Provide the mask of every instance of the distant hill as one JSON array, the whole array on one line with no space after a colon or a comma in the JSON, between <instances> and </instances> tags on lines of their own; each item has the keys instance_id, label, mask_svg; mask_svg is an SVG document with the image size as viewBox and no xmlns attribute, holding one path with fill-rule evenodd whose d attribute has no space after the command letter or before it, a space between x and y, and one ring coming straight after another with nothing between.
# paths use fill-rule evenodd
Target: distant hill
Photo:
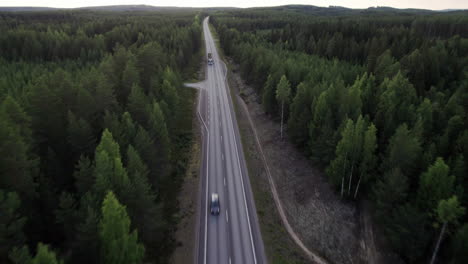
<instances>
[{"instance_id":1,"label":"distant hill","mask_svg":"<svg viewBox=\"0 0 468 264\"><path fill-rule=\"evenodd\" d=\"M378 13L385 13L389 14L396 13L409 13L413 14L418 13L425 13L438 12L424 9L401 9L389 7L370 7L366 9L354 9L338 6L321 7L317 6L307 5L285 5L283 6L251 8L257 10L266 10L287 11L305 14L312 15L324 16L347 15L359 14L363 13L367 14Z\"/></svg>"},{"instance_id":2,"label":"distant hill","mask_svg":"<svg viewBox=\"0 0 468 264\"><path fill-rule=\"evenodd\" d=\"M94 10L99 11L168 11L175 10L190 9L194 9L196 8L184 7L163 7L147 5L115 5L113 6L95 6L85 7L75 8L78 9Z\"/></svg>"},{"instance_id":3,"label":"distant hill","mask_svg":"<svg viewBox=\"0 0 468 264\"><path fill-rule=\"evenodd\" d=\"M191 9L195 9L197 8L183 7L163 7L147 5L115 5L111 6L94 6L74 8L61 8L39 7L0 7L0 12L26 12L40 11L63 10L85 10L106 11L113 11L117 12L128 11L171 11Z\"/></svg>"},{"instance_id":4,"label":"distant hill","mask_svg":"<svg viewBox=\"0 0 468 264\"><path fill-rule=\"evenodd\" d=\"M284 6L264 7L260 7L246 8L252 10L267 10L286 11L305 14L325 16L344 15L349 15L363 13L369 14L383 12L391 14L392 13L421 13L442 12L465 11L460 9L448 9L437 11L422 9L401 9L383 6L374 7L370 7L366 9L354 9L338 6L321 7L310 5L282 5ZM194 10L199 10L214 11L240 9L235 7L216 7L202 8L180 7L166 7L146 5L113 5L109 6L94 6L75 8L61 8L39 7L0 7L0 12L16 12L39 11L64 10L84 10L107 11L114 11L118 12L127 11L170 11L185 10L189 9Z\"/></svg>"},{"instance_id":5,"label":"distant hill","mask_svg":"<svg viewBox=\"0 0 468 264\"><path fill-rule=\"evenodd\" d=\"M19 12L38 11L44 11L57 10L56 8L44 7L1 7L0 5L0 12Z\"/></svg>"}]
</instances>

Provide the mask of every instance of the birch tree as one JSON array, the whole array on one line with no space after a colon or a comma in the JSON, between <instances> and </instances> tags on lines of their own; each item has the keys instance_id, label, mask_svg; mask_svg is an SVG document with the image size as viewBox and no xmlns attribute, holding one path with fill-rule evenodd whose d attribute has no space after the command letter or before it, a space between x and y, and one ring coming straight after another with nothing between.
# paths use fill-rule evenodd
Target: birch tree
<instances>
[{"instance_id":1,"label":"birch tree","mask_svg":"<svg viewBox=\"0 0 468 264\"><path fill-rule=\"evenodd\" d=\"M281 104L281 140L283 137L283 132L284 112L284 105L288 103L289 103L291 93L291 89L290 84L285 75L283 75L280 80L277 86L276 93L276 98Z\"/></svg>"},{"instance_id":2,"label":"birch tree","mask_svg":"<svg viewBox=\"0 0 468 264\"><path fill-rule=\"evenodd\" d=\"M451 198L444 200L440 200L437 208L435 211L439 223L442 224L441 230L434 250L430 262L430 264L434 263L442 240L445 233L448 225L456 223L460 217L464 214L465 208L460 205L458 201L457 196L452 196Z\"/></svg>"}]
</instances>

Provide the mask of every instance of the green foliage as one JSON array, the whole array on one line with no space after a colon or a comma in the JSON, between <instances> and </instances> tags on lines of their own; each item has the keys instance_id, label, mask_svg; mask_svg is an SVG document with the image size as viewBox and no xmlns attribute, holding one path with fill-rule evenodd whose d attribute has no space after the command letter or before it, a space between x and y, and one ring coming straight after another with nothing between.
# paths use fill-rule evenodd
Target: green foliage
<instances>
[{"instance_id":1,"label":"green foliage","mask_svg":"<svg viewBox=\"0 0 468 264\"><path fill-rule=\"evenodd\" d=\"M281 104L289 103L291 92L291 87L289 82L285 75L283 75L277 85L276 90L276 97L277 101Z\"/></svg>"},{"instance_id":2,"label":"green foliage","mask_svg":"<svg viewBox=\"0 0 468 264\"><path fill-rule=\"evenodd\" d=\"M13 123L9 122L0 111L0 156L2 157L0 160L0 188L7 190L16 192L24 199L30 199L35 196L36 189L34 181L34 177L36 176L37 163L30 153L30 147L21 136L19 127Z\"/></svg>"},{"instance_id":3,"label":"green foliage","mask_svg":"<svg viewBox=\"0 0 468 264\"><path fill-rule=\"evenodd\" d=\"M97 146L95 156L95 167L93 173L96 180L94 188L99 200L110 190L112 190L121 195L125 195L129 184L128 174L123 166L120 154L119 145L114 140L111 133L106 128L102 135L100 144Z\"/></svg>"},{"instance_id":4,"label":"green foliage","mask_svg":"<svg viewBox=\"0 0 468 264\"><path fill-rule=\"evenodd\" d=\"M454 239L453 250L453 263L458 264L466 263L468 260L468 224L464 224L463 226L459 228L455 235Z\"/></svg>"},{"instance_id":5,"label":"green foliage","mask_svg":"<svg viewBox=\"0 0 468 264\"><path fill-rule=\"evenodd\" d=\"M290 106L290 116L288 122L288 134L292 141L299 147L303 146L308 140L308 126L311 120L312 116L311 110L311 106L313 99L310 91L305 83L301 83L297 88L296 94Z\"/></svg>"},{"instance_id":6,"label":"green foliage","mask_svg":"<svg viewBox=\"0 0 468 264\"><path fill-rule=\"evenodd\" d=\"M8 256L11 262L15 264L31 264L32 260L32 258L29 252L29 250L27 246L24 246L20 248L16 247L11 250Z\"/></svg>"},{"instance_id":7,"label":"green foliage","mask_svg":"<svg viewBox=\"0 0 468 264\"><path fill-rule=\"evenodd\" d=\"M397 129L394 135L390 138L385 155L386 155L382 163L382 171L391 170L389 169L398 168L407 175L411 177L417 168L417 164L419 160L422 150L420 141L417 136L412 134L408 128L406 124L401 124Z\"/></svg>"},{"instance_id":8,"label":"green foliage","mask_svg":"<svg viewBox=\"0 0 468 264\"><path fill-rule=\"evenodd\" d=\"M375 120L381 134L382 141L389 138L389 137L399 125L403 123L412 124L415 118L414 117L416 98L416 93L411 83L399 72L391 79L387 78L381 83L383 93L380 96L380 101Z\"/></svg>"},{"instance_id":9,"label":"green foliage","mask_svg":"<svg viewBox=\"0 0 468 264\"><path fill-rule=\"evenodd\" d=\"M20 215L19 211L21 202L18 196L15 192L6 192L0 189L0 212L2 212L0 215L0 262L5 263L7 262L8 253L16 247L20 247L25 241L25 237L23 231L23 227L26 221L26 219Z\"/></svg>"},{"instance_id":10,"label":"green foliage","mask_svg":"<svg viewBox=\"0 0 468 264\"><path fill-rule=\"evenodd\" d=\"M394 249L409 263L422 263L430 253L430 242L435 230L429 227L434 219L432 213L441 197L435 198L445 185L451 185L451 191L444 199L454 194L458 195L462 204L466 205L468 140L465 102L468 98L466 79L466 54L467 35L461 23L468 22L461 12L444 13L378 8L362 10L300 6L279 7L221 11L210 16L226 54L239 64L242 77L256 90L266 112L276 120L281 115L275 95L277 85L283 75L291 84L291 104L285 113L288 118L288 136L311 160L315 166L324 167L333 185L348 197L368 197L369 191L373 192L377 217L387 231ZM435 178L427 177L435 185L422 183L423 173L435 162L437 157L443 158L450 168L446 177ZM444 261L451 241L442 244Z\"/></svg>"},{"instance_id":11,"label":"green foliage","mask_svg":"<svg viewBox=\"0 0 468 264\"><path fill-rule=\"evenodd\" d=\"M441 223L450 223L454 224L458 222L458 220L465 212L465 208L461 206L458 200L457 196L452 196L451 198L445 199L439 201L436 211L437 216L437 220Z\"/></svg>"},{"instance_id":12,"label":"green foliage","mask_svg":"<svg viewBox=\"0 0 468 264\"><path fill-rule=\"evenodd\" d=\"M48 246L41 243L39 243L37 247L37 252L34 258L32 259L31 264L63 264L63 261L62 261L58 259L57 260L56 253L51 250L50 250Z\"/></svg>"},{"instance_id":13,"label":"green foliage","mask_svg":"<svg viewBox=\"0 0 468 264\"><path fill-rule=\"evenodd\" d=\"M424 213L417 208L408 203L403 205L397 206L390 217L386 222L385 227L385 233L388 239L395 250L406 258L409 263L413 263L424 256L424 252L427 250L431 238L431 234L428 230L428 220Z\"/></svg>"},{"instance_id":14,"label":"green foliage","mask_svg":"<svg viewBox=\"0 0 468 264\"><path fill-rule=\"evenodd\" d=\"M182 130L191 128L193 97L187 92L178 90L182 85L181 73L191 75L201 47L201 23L193 10L167 13L76 12L66 13L52 11L44 13L13 13L0 15L0 101L0 189L6 193L16 193L21 202L18 206L8 197L9 214L0 215L0 222L14 216L17 226L5 222L5 230L15 229L16 236L1 244L0 263L31 263L27 245L36 245L40 242L47 242L71 263L100 263L100 245L99 234L100 208L106 191L112 190L127 207L132 223L143 232L142 241L149 249L144 256L148 262L166 262L174 245L171 232L176 224L172 219L176 212L176 195L162 196L168 192L177 193L187 154L172 157L171 152L181 152L190 142L191 133L186 133L183 140L179 140ZM174 171L174 164L180 164L180 170ZM133 152L127 150L131 145L136 147ZM158 101L159 109L152 103Z\"/></svg>"},{"instance_id":15,"label":"green foliage","mask_svg":"<svg viewBox=\"0 0 468 264\"><path fill-rule=\"evenodd\" d=\"M409 187L408 178L403 174L401 170L397 168L389 171L383 175L383 177L377 180L377 182L374 186L373 192L375 198L375 202L377 209L376 213L378 218L383 223L387 215L388 215L403 202L405 201L408 195Z\"/></svg>"},{"instance_id":16,"label":"green foliage","mask_svg":"<svg viewBox=\"0 0 468 264\"><path fill-rule=\"evenodd\" d=\"M147 98L140 86L136 84L134 84L131 89L130 95L128 101L128 108L129 112L134 120L143 126L146 126L148 122L148 115L147 110L146 110L149 103Z\"/></svg>"},{"instance_id":17,"label":"green foliage","mask_svg":"<svg viewBox=\"0 0 468 264\"><path fill-rule=\"evenodd\" d=\"M95 178L93 173L94 171L94 166L91 161L90 159L85 156L81 156L76 166L76 168L73 177L74 175L75 181L75 186L80 196L85 194L86 192L90 190L93 185L95 181Z\"/></svg>"},{"instance_id":18,"label":"green foliage","mask_svg":"<svg viewBox=\"0 0 468 264\"><path fill-rule=\"evenodd\" d=\"M263 89L263 106L266 112L270 113L274 113L276 110L275 97L275 91L276 86L275 86L277 83L272 75L268 75L268 76L267 80Z\"/></svg>"},{"instance_id":19,"label":"green foliage","mask_svg":"<svg viewBox=\"0 0 468 264\"><path fill-rule=\"evenodd\" d=\"M450 175L449 174L449 167L447 166L442 158L437 158L433 165L432 165L421 175L419 183L418 195L418 199L421 207L429 210L436 208L440 200L447 199L453 194L454 190L454 183L455 177Z\"/></svg>"},{"instance_id":20,"label":"green foliage","mask_svg":"<svg viewBox=\"0 0 468 264\"><path fill-rule=\"evenodd\" d=\"M137 231L130 232L130 220L128 217L125 207L121 205L112 192L108 192L103 202L102 209L102 219L99 225L99 235L101 242L101 263L115 264L136 263L142 263L145 249L143 245L138 242L138 238Z\"/></svg>"},{"instance_id":21,"label":"green foliage","mask_svg":"<svg viewBox=\"0 0 468 264\"><path fill-rule=\"evenodd\" d=\"M366 122L360 115L355 124L351 119L347 120L345 127L342 133L342 138L338 143L336 149L336 157L330 164L327 170L327 173L333 183L337 186L341 186L341 193L343 196L345 187L347 188L347 195L356 197L362 181L367 182L370 176L369 173L374 170L376 163L375 151L377 147L376 140L376 128L372 123L366 130ZM357 174L358 177L355 176L353 181L353 174Z\"/></svg>"}]
</instances>

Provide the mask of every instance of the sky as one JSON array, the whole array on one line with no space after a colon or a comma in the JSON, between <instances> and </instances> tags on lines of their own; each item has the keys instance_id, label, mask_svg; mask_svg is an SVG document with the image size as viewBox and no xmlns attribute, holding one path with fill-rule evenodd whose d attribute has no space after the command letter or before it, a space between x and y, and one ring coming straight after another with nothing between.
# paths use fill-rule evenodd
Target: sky
<instances>
[{"instance_id":1,"label":"sky","mask_svg":"<svg viewBox=\"0 0 468 264\"><path fill-rule=\"evenodd\" d=\"M201 7L223 7L227 6L236 7L275 6L290 4L303 4L327 7L331 5L353 8L365 8L373 6L389 6L397 8L415 8L439 10L444 9L468 9L468 0L0 0L0 6L34 6L49 7L68 8L92 6L115 5L129 5L143 4L157 6Z\"/></svg>"}]
</instances>

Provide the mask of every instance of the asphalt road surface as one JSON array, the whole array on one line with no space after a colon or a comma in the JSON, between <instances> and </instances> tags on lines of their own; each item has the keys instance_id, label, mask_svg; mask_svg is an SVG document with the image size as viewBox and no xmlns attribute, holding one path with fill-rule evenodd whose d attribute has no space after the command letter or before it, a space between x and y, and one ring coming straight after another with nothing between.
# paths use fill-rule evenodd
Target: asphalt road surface
<instances>
[{"instance_id":1,"label":"asphalt road surface","mask_svg":"<svg viewBox=\"0 0 468 264\"><path fill-rule=\"evenodd\" d=\"M220 59L212 36L208 26L208 17L202 22L207 53L212 53L214 65L207 65L206 80L200 85L199 116L202 123L203 145L203 156L201 170L202 174L201 183L201 197L198 236L198 248L195 261L200 264L233 264L261 264L266 263L266 259L255 207L236 119L231 97L227 86L225 65ZM212 193L219 193L221 211L218 216L210 215L210 202Z\"/></svg>"}]
</instances>

